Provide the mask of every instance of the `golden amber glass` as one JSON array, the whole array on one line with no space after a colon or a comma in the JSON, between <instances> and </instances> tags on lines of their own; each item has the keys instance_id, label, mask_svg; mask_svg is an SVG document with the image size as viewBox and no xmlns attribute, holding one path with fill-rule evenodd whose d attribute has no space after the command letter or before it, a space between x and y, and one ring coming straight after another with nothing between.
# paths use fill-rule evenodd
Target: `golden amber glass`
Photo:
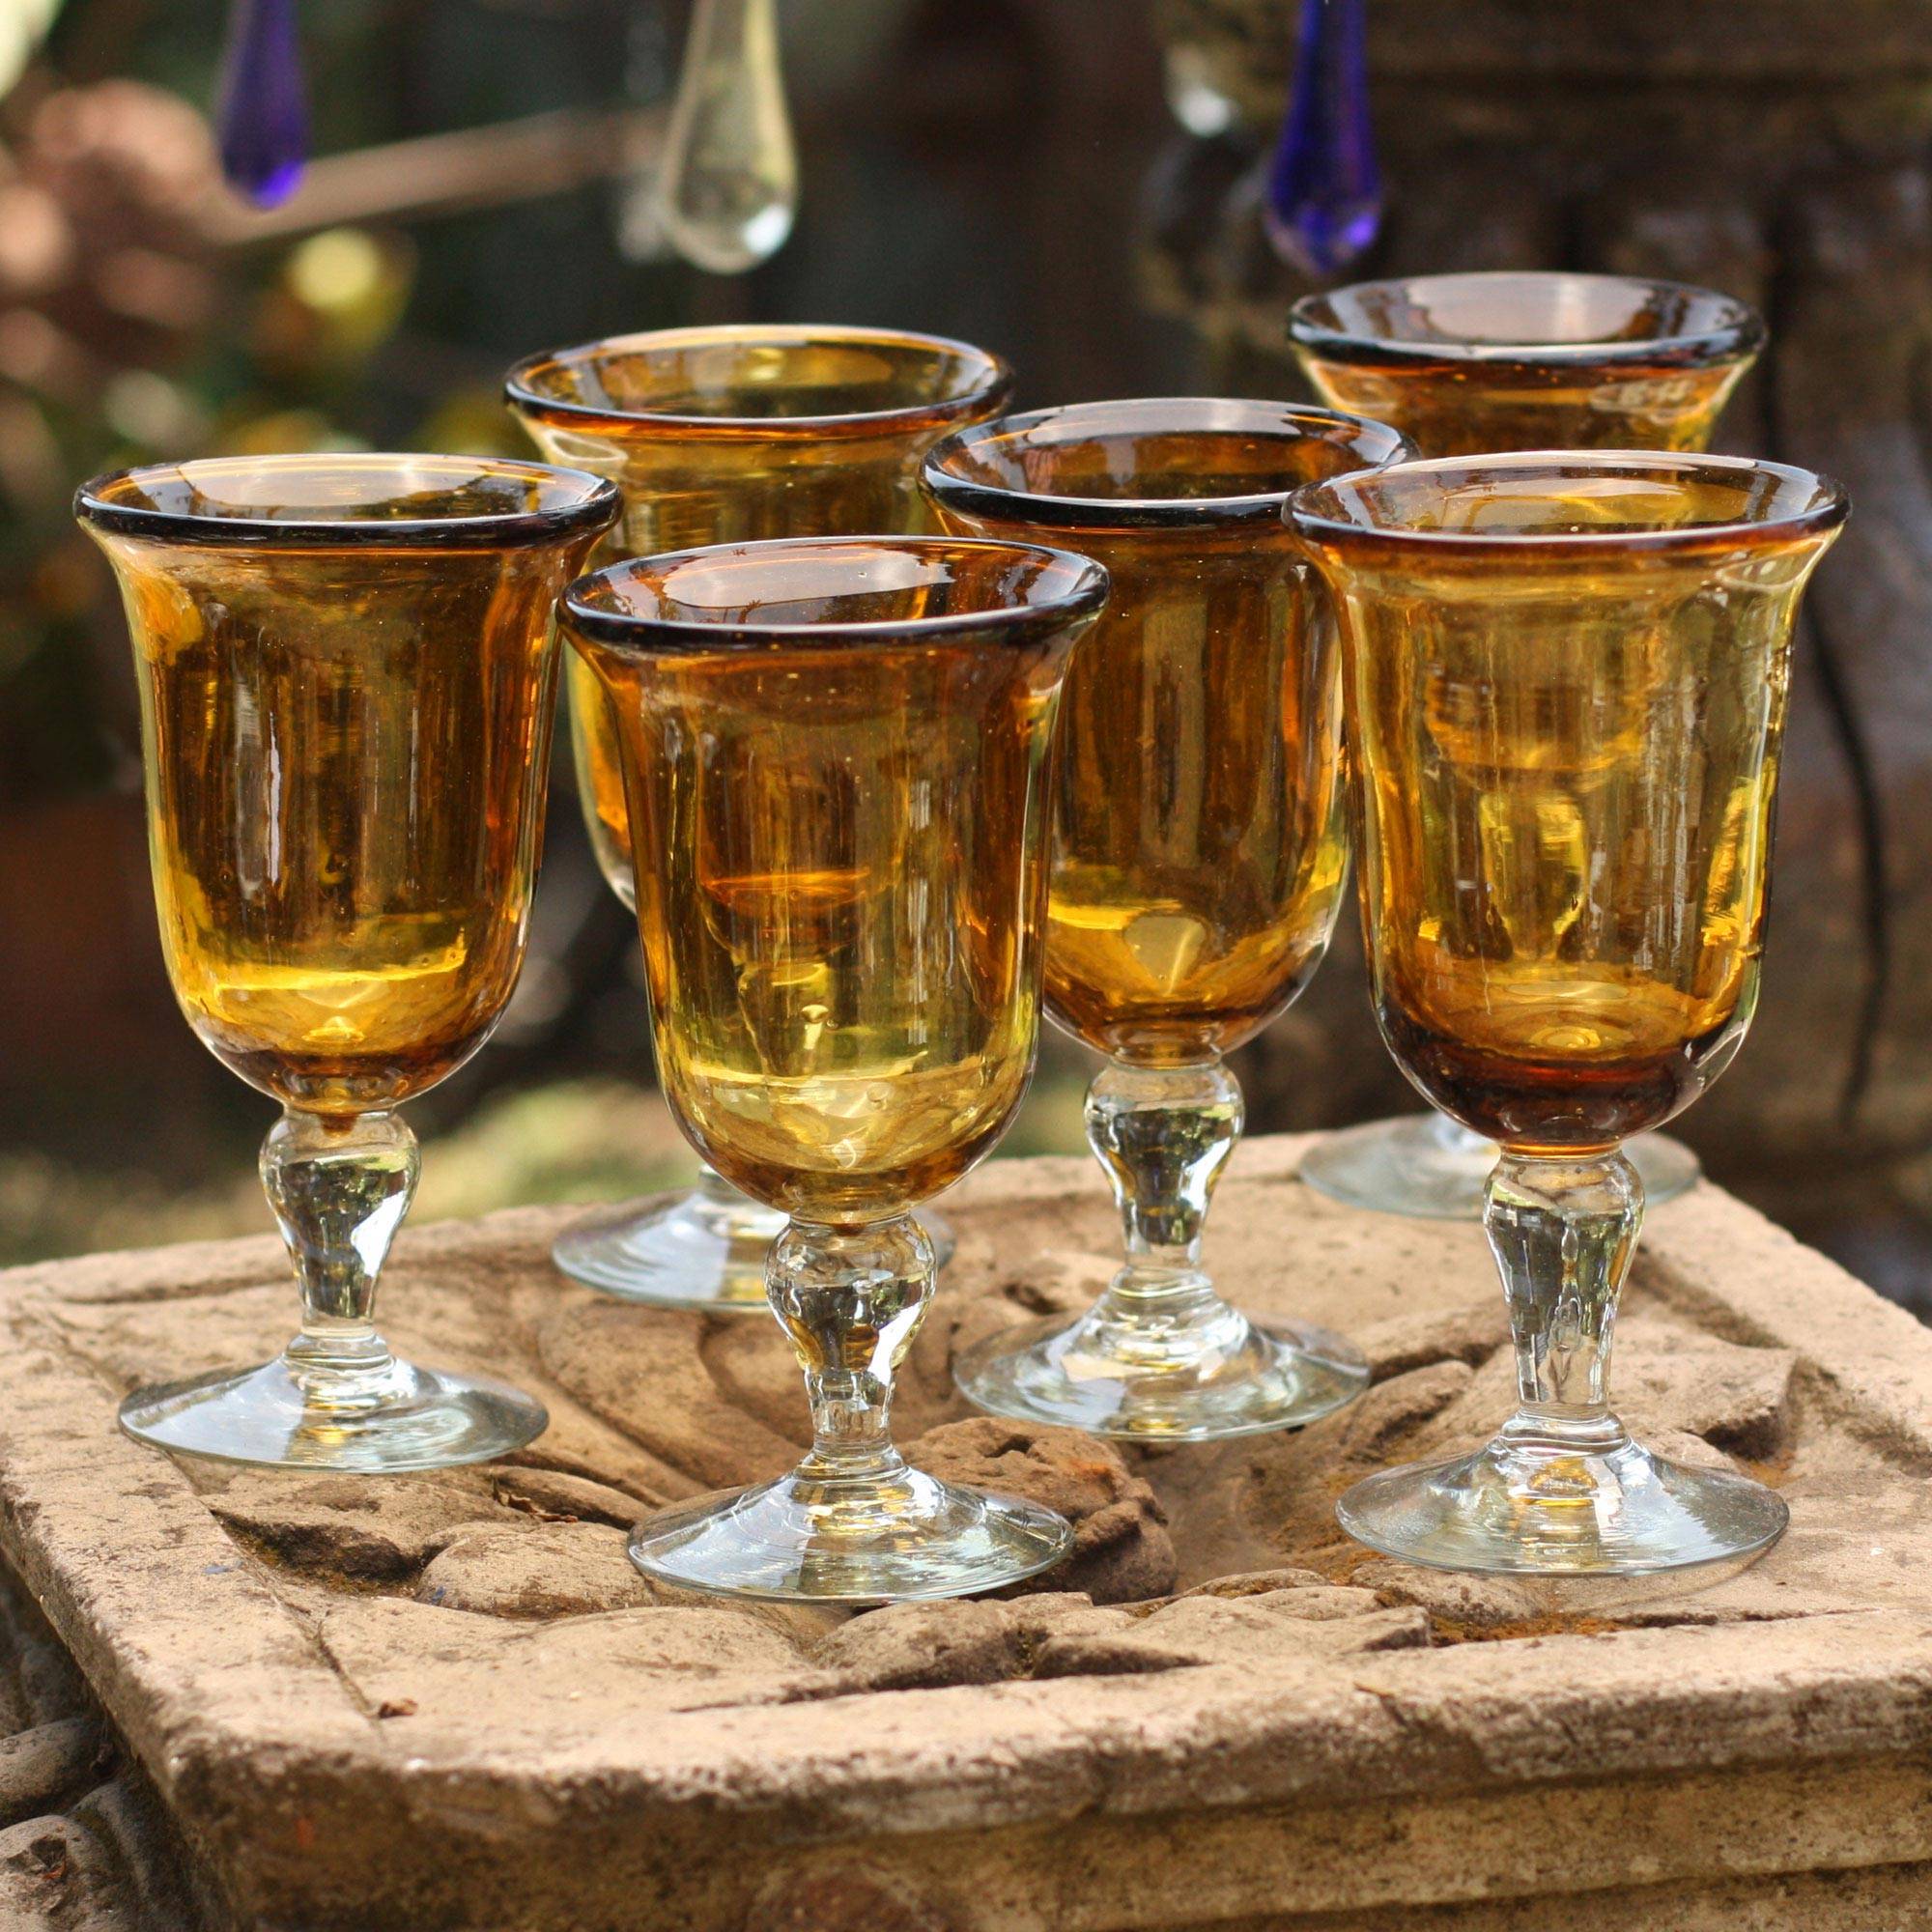
<instances>
[{"instance_id":1,"label":"golden amber glass","mask_svg":"<svg viewBox=\"0 0 1932 1932\"><path fill-rule=\"evenodd\" d=\"M918 464L938 436L995 413L1010 389L1010 370L995 355L946 338L892 330L818 326L753 325L683 328L632 335L532 357L511 371L506 400L546 455L611 478L623 491L626 512L604 555L639 556L728 542L827 534L903 534L924 527ZM557 1264L579 1279L631 1299L727 1311L764 1307L764 1251L781 1224L710 1177L683 1200L644 1204L569 1230L555 1246ZM622 774L612 724L590 668L574 655L565 669L578 788L601 868L627 907L636 902ZM936 1216L927 1222L949 1251Z\"/></svg>"},{"instance_id":2,"label":"golden amber glass","mask_svg":"<svg viewBox=\"0 0 1932 1932\"><path fill-rule=\"evenodd\" d=\"M609 497L537 468L411 460L422 487L321 539L289 527L294 515L358 508L353 493L395 488L387 463L330 459L321 480L312 458L186 466L99 485L86 513L121 578L140 677L156 892L166 964L186 1017L212 1051L242 1077L284 1103L330 1118L395 1104L440 1081L479 1047L506 1003L521 962L540 834L554 680L548 605L607 517ZM558 532L554 498L582 513Z\"/></svg>"},{"instance_id":3,"label":"golden amber glass","mask_svg":"<svg viewBox=\"0 0 1932 1932\"><path fill-rule=\"evenodd\" d=\"M1763 346L1766 328L1754 310L1735 298L1683 285L1609 275L1508 271L1438 275L1362 283L1303 298L1291 313L1291 342L1305 373L1324 403L1393 424L1426 456L1548 448L1704 449L1725 402Z\"/></svg>"},{"instance_id":4,"label":"golden amber glass","mask_svg":"<svg viewBox=\"0 0 1932 1932\"><path fill-rule=\"evenodd\" d=\"M623 492L625 510L603 557L641 556L724 543L810 535L914 533L923 527L918 468L927 447L948 431L997 413L1010 387L1010 371L999 358L961 343L905 332L809 326L747 325L665 330L617 338L528 358L506 378L505 398L547 457L611 478ZM574 756L586 817L605 875L629 905L634 894L621 769L611 729L587 668L574 661L569 669Z\"/></svg>"},{"instance_id":5,"label":"golden amber glass","mask_svg":"<svg viewBox=\"0 0 1932 1932\"><path fill-rule=\"evenodd\" d=\"M1056 787L1046 985L1048 1012L1076 1037L1112 1057L1153 1065L1200 1063L1243 1043L1289 1005L1318 965L1333 924L1348 859L1339 771L1341 702L1332 618L1280 516L1287 492L1301 484L1391 459L1403 445L1378 425L1264 403L1142 401L1095 404L1016 416L952 440L927 467L927 484L949 526L966 533L1072 542L1106 565L1113 586L1108 608L1069 668L1062 706L1060 777Z\"/></svg>"},{"instance_id":6,"label":"golden amber glass","mask_svg":"<svg viewBox=\"0 0 1932 1932\"><path fill-rule=\"evenodd\" d=\"M1753 309L1728 297L1676 284L1611 275L1511 271L1442 275L1363 283L1305 298L1291 314L1291 337L1310 382L1327 403L1375 415L1403 431L1425 456L1542 448L1629 447L1703 450L1725 402L1763 346L1766 329ZM1351 1205L1421 1215L1479 1219L1494 1144L1435 1115L1372 1122L1326 1135L1305 1154L1300 1172L1307 1183ZM1696 1156L1676 1141L1649 1135L1628 1149L1654 1203L1671 1198L1696 1182Z\"/></svg>"},{"instance_id":7,"label":"golden amber glass","mask_svg":"<svg viewBox=\"0 0 1932 1932\"><path fill-rule=\"evenodd\" d=\"M511 996L523 955L540 836L554 687L554 601L617 513L611 486L582 473L462 458L331 455L228 459L121 473L86 487L76 510L117 570L132 638L142 708L153 874L166 966L185 1016L214 1055L288 1110L264 1151L264 1178L290 1237L306 1304L302 1337L258 1377L132 1398L136 1433L197 1453L343 1467L426 1466L497 1451L503 1417L469 1386L393 1361L368 1320L377 1266L414 1182L414 1140L391 1109L444 1078L481 1046Z\"/></svg>"},{"instance_id":8,"label":"golden amber glass","mask_svg":"<svg viewBox=\"0 0 1932 1932\"><path fill-rule=\"evenodd\" d=\"M950 527L979 535L1068 542L1106 564L1113 585L1108 607L1069 667L1062 711L1045 982L1050 1015L1112 1061L1089 1095L1089 1134L1122 1201L1129 1264L1100 1305L1083 1320L1003 1336L960 1361L961 1387L988 1408L1117 1434L1209 1436L1304 1421L1349 1398L1361 1383L1360 1363L1338 1338L1255 1326L1218 1298L1197 1262L1208 1197L1239 1131L1239 1094L1220 1056L1252 1037L1294 998L1321 961L1336 918L1348 858L1342 797L1339 658L1329 599L1281 520L1288 495L1298 486L1389 460L1406 447L1391 430L1329 412L1256 402L1181 399L1092 404L1009 417L949 438L926 462L925 484Z\"/></svg>"},{"instance_id":9,"label":"golden amber glass","mask_svg":"<svg viewBox=\"0 0 1932 1932\"><path fill-rule=\"evenodd\" d=\"M595 670L618 729L639 888L639 914L662 1083L677 1119L721 1175L792 1217L768 1263L769 1298L806 1369L815 1449L791 1478L642 1525L633 1552L651 1574L700 1587L760 1595L850 1598L952 1595L1032 1573L1064 1548L1065 1525L1028 1506L946 1488L903 1465L887 1435L892 1382L932 1291L932 1251L908 1209L957 1179L998 1140L1021 1099L1035 1057L1046 889L1045 814L1051 730L1065 655L1105 595L1105 572L1089 560L1047 549L933 539L829 538L722 547L621 564L575 585L563 608L570 639Z\"/></svg>"},{"instance_id":10,"label":"golden amber glass","mask_svg":"<svg viewBox=\"0 0 1932 1932\"><path fill-rule=\"evenodd\" d=\"M1417 1561L1503 1570L1651 1570L1747 1553L1782 1528L1783 1503L1743 1479L1668 1465L1634 1446L1607 1407L1605 1386L1616 1295L1641 1218L1642 1190L1620 1144L1689 1106L1737 1052L1755 1003L1767 900L1772 815L1797 601L1846 512L1836 487L1785 466L1709 457L1547 452L1406 464L1300 493L1291 518L1334 586L1342 617L1351 740L1359 766L1362 894L1377 1015L1397 1064L1436 1107L1502 1146L1485 1220L1510 1296L1525 1406L1478 1458L1377 1477L1343 1499L1344 1523L1365 1542Z\"/></svg>"}]
</instances>

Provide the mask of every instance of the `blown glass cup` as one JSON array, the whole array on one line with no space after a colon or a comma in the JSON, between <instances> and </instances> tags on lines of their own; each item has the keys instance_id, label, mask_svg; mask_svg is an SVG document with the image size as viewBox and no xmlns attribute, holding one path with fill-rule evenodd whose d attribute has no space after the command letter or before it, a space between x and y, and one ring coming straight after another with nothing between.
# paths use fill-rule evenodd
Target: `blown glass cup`
<instances>
[{"instance_id":1,"label":"blown glass cup","mask_svg":"<svg viewBox=\"0 0 1932 1932\"><path fill-rule=\"evenodd\" d=\"M1293 1322L1253 1321L1221 1298L1200 1262L1210 1194L1242 1128L1241 1092L1222 1059L1284 1010L1317 969L1334 925L1347 867L1339 655L1329 599L1282 522L1293 489L1404 453L1393 431L1327 411L1255 402L1175 400L1093 404L1010 417L950 438L928 458L924 479L949 526L966 533L1066 542L1106 564L1114 587L1106 610L1070 665L1063 706L1045 967L1047 1012L1108 1061L1088 1094L1087 1129L1123 1215L1126 1263L1091 1311L1013 1328L960 1355L956 1379L971 1401L995 1412L1141 1438L1206 1439L1303 1423L1350 1400L1367 1381L1364 1359L1341 1337Z\"/></svg>"},{"instance_id":2,"label":"blown glass cup","mask_svg":"<svg viewBox=\"0 0 1932 1932\"><path fill-rule=\"evenodd\" d=\"M395 1109L464 1065L494 1030L520 972L539 845L554 689L554 603L618 512L617 492L596 477L523 463L423 456L314 455L193 462L104 476L80 491L75 510L120 578L140 683L153 873L166 967L188 1023L221 1062L285 1108L264 1144L260 1172L293 1261L303 1311L298 1334L271 1363L138 1391L120 1409L128 1432L167 1449L246 1463L363 1472L418 1469L482 1460L524 1445L547 1426L539 1404L495 1381L416 1367L392 1355L372 1322L377 1275L417 1181L417 1144Z\"/></svg>"},{"instance_id":3,"label":"blown glass cup","mask_svg":"<svg viewBox=\"0 0 1932 1932\"><path fill-rule=\"evenodd\" d=\"M996 413L1010 388L1010 370L996 356L946 338L879 329L764 325L682 328L622 337L530 358L509 372L505 398L545 455L611 478L623 492L626 512L604 555L639 556L727 542L828 534L911 534L923 526L917 469L928 445L947 431ZM635 1203L568 1230L554 1245L555 1264L574 1278L627 1299L717 1312L752 1312L765 1307L765 1255L785 1223L707 1168L695 1191ZM601 870L626 907L637 897L616 730L589 665L573 656L565 668L578 787ZM922 1218L945 1260L952 1243L937 1214Z\"/></svg>"},{"instance_id":4,"label":"blown glass cup","mask_svg":"<svg viewBox=\"0 0 1932 1932\"><path fill-rule=\"evenodd\" d=\"M1765 324L1750 306L1720 294L1667 282L1609 275L1507 271L1439 275L1362 283L1304 298L1292 312L1289 334L1303 370L1324 403L1374 416L1402 430L1425 457L1556 448L1705 449L1725 402L1765 344ZM1328 1135L1310 1149L1300 1167L1303 1180L1351 1205L1426 1216L1478 1219L1495 1147L1439 1114L1371 1122ZM1656 1204L1694 1185L1699 1163L1683 1144L1653 1135L1635 1140L1627 1151Z\"/></svg>"},{"instance_id":5,"label":"blown glass cup","mask_svg":"<svg viewBox=\"0 0 1932 1932\"><path fill-rule=\"evenodd\" d=\"M563 623L610 700L625 780L660 1079L682 1128L725 1179L789 1218L768 1260L768 1297L804 1368L814 1440L803 1463L782 1480L701 1500L640 1524L631 1553L647 1575L694 1588L769 1598L872 1601L951 1596L1009 1583L1057 1561L1071 1534L1060 1517L1026 1502L945 1485L904 1463L888 1433L894 1380L932 1295L935 1258L912 1208L958 1179L995 1145L1022 1098L1037 1049L1051 730L1065 653L1105 597L1105 572L1086 559L1040 548L913 538L826 538L724 547L632 561L582 581L566 597Z\"/></svg>"},{"instance_id":6,"label":"blown glass cup","mask_svg":"<svg viewBox=\"0 0 1932 1932\"><path fill-rule=\"evenodd\" d=\"M1634 1442L1607 1404L1610 1348L1618 1296L1639 1231L1644 1189L1621 1144L1681 1112L1720 1073L1739 1048L1755 1004L1766 908L1771 830L1794 618L1804 585L1847 513L1836 486L1784 466L1681 454L1547 452L1411 463L1301 492L1290 515L1337 592L1362 823L1361 882L1377 1017L1394 1059L1434 1105L1501 1146L1483 1216L1510 1307L1521 1406L1478 1454L1378 1473L1341 1498L1341 1523L1358 1541L1406 1560L1456 1569L1524 1573L1640 1573L1747 1555L1777 1537L1788 1514L1778 1495L1743 1476L1667 1463Z\"/></svg>"}]
</instances>

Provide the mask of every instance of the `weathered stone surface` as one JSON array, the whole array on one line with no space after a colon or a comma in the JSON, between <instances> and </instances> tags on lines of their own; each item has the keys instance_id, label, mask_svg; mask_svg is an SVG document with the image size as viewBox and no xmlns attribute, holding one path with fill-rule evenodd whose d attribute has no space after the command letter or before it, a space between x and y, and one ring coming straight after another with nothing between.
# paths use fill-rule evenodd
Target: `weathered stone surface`
<instances>
[{"instance_id":1,"label":"weathered stone surface","mask_svg":"<svg viewBox=\"0 0 1932 1932\"><path fill-rule=\"evenodd\" d=\"M231 1475L223 1471L202 1492L213 1516L261 1549L292 1567L377 1581L392 1581L407 1577L463 1530L505 1515L492 1501L486 1479L462 1476L406 1476L380 1483L341 1476L302 1482L279 1473L246 1471Z\"/></svg>"},{"instance_id":2,"label":"weathered stone surface","mask_svg":"<svg viewBox=\"0 0 1932 1932\"><path fill-rule=\"evenodd\" d=\"M1338 1576L1350 1576L1362 1553L1343 1535L1333 1514L1336 1497L1355 1480L1409 1454L1435 1450L1436 1423L1467 1396L1474 1378L1463 1362L1452 1360L1415 1369L1372 1385L1352 1406L1312 1425L1255 1460L1240 1500L1241 1513L1278 1551ZM1508 1410L1494 1405L1489 1412L1492 1421Z\"/></svg>"},{"instance_id":3,"label":"weathered stone surface","mask_svg":"<svg viewBox=\"0 0 1932 1932\"><path fill-rule=\"evenodd\" d=\"M105 1741L100 1727L87 1717L72 1717L42 1724L0 1740L0 1823L10 1825L73 1792L99 1769L105 1757Z\"/></svg>"},{"instance_id":4,"label":"weathered stone surface","mask_svg":"<svg viewBox=\"0 0 1932 1932\"><path fill-rule=\"evenodd\" d=\"M1456 1360L1474 1368L1509 1347L1510 1329L1506 1305L1499 1294L1490 1293L1466 1305L1449 1308L1432 1319L1418 1320L1412 1315L1378 1321L1353 1334L1368 1358L1375 1379L1379 1381L1440 1362Z\"/></svg>"},{"instance_id":5,"label":"weathered stone surface","mask_svg":"<svg viewBox=\"0 0 1932 1932\"><path fill-rule=\"evenodd\" d=\"M1190 1595L1126 1621L1068 1618L1042 1640L1035 1672L1039 1675L1104 1674L1119 1670L1171 1669L1223 1663L1238 1667L1425 1645L1431 1640L1428 1618L1416 1608L1382 1609L1371 1592L1316 1587L1228 1597Z\"/></svg>"},{"instance_id":6,"label":"weathered stone surface","mask_svg":"<svg viewBox=\"0 0 1932 1932\"><path fill-rule=\"evenodd\" d=\"M805 1435L795 1366L775 1323L676 1319L604 1302L549 1271L550 1213L405 1231L384 1303L397 1341L427 1359L487 1366L540 1392L557 1424L511 1464L384 1484L178 1467L112 1432L113 1393L136 1379L259 1354L281 1339L288 1290L269 1244L92 1259L0 1279L0 1542L80 1664L29 1636L0 1673L0 1717L13 1731L107 1719L129 1767L71 1801L84 1727L1 1747L0 1912L150 1932L120 1874L139 1867L172 1902L153 1932L211 1924L362 1932L407 1927L984 1932L1196 1926L1547 1932L1688 1927L1863 1932L1896 1923L1932 1854L1932 1558L1922 1491L1932 1461L1932 1337L1712 1188L1653 1215L1620 1327L1617 1383L1631 1417L1670 1454L1740 1462L1783 1486L1794 1528L1765 1561L1733 1575L1536 1589L1406 1568L1350 1546L1333 1523L1336 1491L1388 1460L1477 1441L1507 1406L1511 1373L1489 1261L1476 1229L1348 1213L1294 1181L1295 1142L1245 1145L1218 1199L1209 1261L1250 1307L1303 1315L1363 1336L1381 1378L1353 1407L1303 1431L1200 1449L1123 1448L968 1415L950 1386L952 1350L998 1324L1082 1300L1110 1272L1115 1215L1087 1162L996 1163L946 1203L962 1243L903 1379L900 1438L930 1468L1049 1500L1077 1519L1076 1554L1029 1593L851 1614L721 1603L646 1586L622 1556L626 1523L653 1503L782 1469ZM176 1882L170 1815L187 1822L210 1902Z\"/></svg>"},{"instance_id":7,"label":"weathered stone surface","mask_svg":"<svg viewBox=\"0 0 1932 1932\"><path fill-rule=\"evenodd\" d=\"M632 1495L612 1486L558 1470L499 1465L491 1489L497 1502L541 1520L598 1522L626 1529L655 1506L653 1499Z\"/></svg>"},{"instance_id":8,"label":"weathered stone surface","mask_svg":"<svg viewBox=\"0 0 1932 1932\"><path fill-rule=\"evenodd\" d=\"M1015 1679L1135 1673L1223 1663L1237 1665L1271 1659L1331 1658L1429 1643L1430 1617L1414 1606L1386 1607L1371 1590L1329 1587L1308 1573L1241 1579L1248 1586L1225 1597L1202 1592L1146 1607L1143 1614L1097 1605L1084 1595L1039 1592L1010 1603L896 1605L856 1618L810 1651L810 1661L834 1675L815 1694L986 1684Z\"/></svg>"},{"instance_id":9,"label":"weathered stone surface","mask_svg":"<svg viewBox=\"0 0 1932 1932\"><path fill-rule=\"evenodd\" d=\"M1557 1897L1549 1896L1406 1912L1400 1918L1402 1932L1816 1932L1816 1928L1846 1928L1846 1932L1923 1932L1932 1927L1932 1865L1917 1864L1874 1869L1703 1884L1679 1882ZM1231 1920L1222 1932L1396 1932L1387 1915L1379 1909L1367 1912Z\"/></svg>"},{"instance_id":10,"label":"weathered stone surface","mask_svg":"<svg viewBox=\"0 0 1932 1932\"><path fill-rule=\"evenodd\" d=\"M554 1747L578 1731L607 1734L676 1712L741 1707L792 1693L809 1681L792 1638L767 1622L711 1605L647 1608L532 1621L469 1613L395 1598L349 1598L326 1615L319 1634L326 1652L353 1688L365 1713L411 1751L446 1750L481 1722L493 1733L489 1750L508 1761Z\"/></svg>"},{"instance_id":11,"label":"weathered stone surface","mask_svg":"<svg viewBox=\"0 0 1932 1932\"><path fill-rule=\"evenodd\" d=\"M1071 1554L1035 1587L1082 1591L1098 1603L1141 1600L1160 1595L1174 1585L1178 1566L1163 1509L1152 1488L1132 1472L1113 1445L1069 1429L1037 1426L983 1415L933 1429L906 1445L911 1461L944 1480L1005 1491L1058 1511L1074 1525L1075 1539Z\"/></svg>"},{"instance_id":12,"label":"weathered stone surface","mask_svg":"<svg viewBox=\"0 0 1932 1932\"><path fill-rule=\"evenodd\" d=\"M0 1738L0 1919L9 1932L170 1932L213 1921L212 1901L186 1877L179 1832L156 1804L140 1774L124 1760L88 1697L83 1681L36 1610L0 1572L0 1711L6 1726L27 1725Z\"/></svg>"},{"instance_id":13,"label":"weathered stone surface","mask_svg":"<svg viewBox=\"0 0 1932 1932\"><path fill-rule=\"evenodd\" d=\"M425 1568L413 1593L419 1603L516 1619L550 1619L653 1605L657 1600L650 1585L627 1560L624 1533L601 1523L548 1523L532 1530L505 1527L484 1529L447 1545Z\"/></svg>"},{"instance_id":14,"label":"weathered stone surface","mask_svg":"<svg viewBox=\"0 0 1932 1932\"><path fill-rule=\"evenodd\" d=\"M892 1605L855 1617L810 1651L810 1662L831 1673L838 1692L931 1688L992 1683L1024 1674L1021 1624L1009 1605L994 1601L962 1604L912 1604Z\"/></svg>"},{"instance_id":15,"label":"weathered stone surface","mask_svg":"<svg viewBox=\"0 0 1932 1932\"><path fill-rule=\"evenodd\" d=\"M776 1475L795 1461L802 1445L803 1419L794 1415L791 1435L768 1427L752 1407L738 1406L713 1374L707 1344L729 1348L730 1321L708 1321L603 1300L571 1297L541 1322L536 1335L542 1369L588 1409L671 1467L696 1479L698 1487L723 1487ZM771 1353L782 1350L782 1339L773 1334Z\"/></svg>"},{"instance_id":16,"label":"weathered stone surface","mask_svg":"<svg viewBox=\"0 0 1932 1932\"><path fill-rule=\"evenodd\" d=\"M28 1818L0 1832L0 1910L11 1926L44 1928L78 1926L85 1932L105 1932L125 1919L102 1909L112 1884L104 1850L79 1822L56 1813Z\"/></svg>"}]
</instances>

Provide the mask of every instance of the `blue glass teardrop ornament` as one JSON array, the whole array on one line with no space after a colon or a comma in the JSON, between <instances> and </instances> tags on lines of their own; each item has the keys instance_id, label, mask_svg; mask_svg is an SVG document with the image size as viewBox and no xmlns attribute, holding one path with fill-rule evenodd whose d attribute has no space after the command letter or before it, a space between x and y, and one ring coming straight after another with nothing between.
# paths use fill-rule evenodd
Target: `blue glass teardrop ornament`
<instances>
[{"instance_id":1,"label":"blue glass teardrop ornament","mask_svg":"<svg viewBox=\"0 0 1932 1932\"><path fill-rule=\"evenodd\" d=\"M298 185L307 157L308 128L295 0L234 0L218 115L219 147L224 176L231 185L259 207L272 207L286 200Z\"/></svg>"},{"instance_id":2,"label":"blue glass teardrop ornament","mask_svg":"<svg viewBox=\"0 0 1932 1932\"><path fill-rule=\"evenodd\" d=\"M1366 54L1366 0L1303 0L1289 106L1268 179L1264 222L1278 255L1307 274L1329 278L1353 263L1373 244L1381 224L1383 206L1371 125Z\"/></svg>"}]
</instances>

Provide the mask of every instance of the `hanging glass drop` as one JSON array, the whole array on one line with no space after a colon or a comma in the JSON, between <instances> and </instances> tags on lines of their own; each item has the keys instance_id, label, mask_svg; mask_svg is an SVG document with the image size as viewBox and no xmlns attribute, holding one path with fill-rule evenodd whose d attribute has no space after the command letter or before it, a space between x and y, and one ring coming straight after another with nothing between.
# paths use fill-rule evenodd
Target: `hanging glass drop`
<instances>
[{"instance_id":1,"label":"hanging glass drop","mask_svg":"<svg viewBox=\"0 0 1932 1932\"><path fill-rule=\"evenodd\" d=\"M771 257L791 232L797 204L797 164L781 71L775 0L696 0L667 140L661 188L664 227L681 255L716 273L744 272Z\"/></svg>"},{"instance_id":2,"label":"hanging glass drop","mask_svg":"<svg viewBox=\"0 0 1932 1932\"><path fill-rule=\"evenodd\" d=\"M308 128L295 0L234 0L217 119L223 175L233 187L261 208L285 202L298 185L307 157Z\"/></svg>"},{"instance_id":3,"label":"hanging glass drop","mask_svg":"<svg viewBox=\"0 0 1932 1932\"><path fill-rule=\"evenodd\" d=\"M1330 277L1349 267L1372 245L1379 230L1383 209L1371 123L1366 56L1366 0L1303 0L1290 103L1269 175L1265 220L1274 248L1288 263L1314 276Z\"/></svg>"}]
</instances>

